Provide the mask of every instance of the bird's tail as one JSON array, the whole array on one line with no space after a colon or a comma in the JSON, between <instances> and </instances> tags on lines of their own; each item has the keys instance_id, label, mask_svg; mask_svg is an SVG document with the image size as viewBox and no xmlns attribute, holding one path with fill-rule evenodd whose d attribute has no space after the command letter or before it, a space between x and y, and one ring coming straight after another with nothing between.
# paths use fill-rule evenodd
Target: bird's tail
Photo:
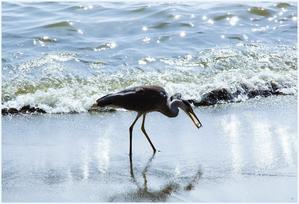
<instances>
[{"instance_id":1,"label":"bird's tail","mask_svg":"<svg viewBox=\"0 0 299 204\"><path fill-rule=\"evenodd\" d=\"M96 100L96 102L99 107L103 107L108 106L113 104L113 94L109 94L107 95L106 95Z\"/></svg>"}]
</instances>

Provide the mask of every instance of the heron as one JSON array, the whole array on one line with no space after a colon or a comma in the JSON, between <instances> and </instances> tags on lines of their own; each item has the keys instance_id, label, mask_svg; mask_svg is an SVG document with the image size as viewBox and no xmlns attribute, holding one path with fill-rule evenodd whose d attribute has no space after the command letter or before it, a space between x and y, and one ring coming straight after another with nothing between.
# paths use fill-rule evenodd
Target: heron
<instances>
[{"instance_id":1,"label":"heron","mask_svg":"<svg viewBox=\"0 0 299 204\"><path fill-rule=\"evenodd\" d=\"M194 112L190 101L182 99L181 93L177 93L169 97L167 93L163 87L157 86L152 85L150 86L139 86L125 89L116 93L112 93L104 96L96 100L96 103L92 105L92 108L103 107L109 106L121 108L137 112L137 116L131 125L129 129L130 144L129 145L129 152L130 158L132 155L132 132L135 124L141 116L143 116L142 121L141 129L152 148L154 154L156 151L156 149L149 137L145 129L145 122L146 114L156 111L161 113L168 117L174 117L178 116L179 108L183 110L191 119L197 128L200 128L202 125L200 121Z\"/></svg>"}]
</instances>

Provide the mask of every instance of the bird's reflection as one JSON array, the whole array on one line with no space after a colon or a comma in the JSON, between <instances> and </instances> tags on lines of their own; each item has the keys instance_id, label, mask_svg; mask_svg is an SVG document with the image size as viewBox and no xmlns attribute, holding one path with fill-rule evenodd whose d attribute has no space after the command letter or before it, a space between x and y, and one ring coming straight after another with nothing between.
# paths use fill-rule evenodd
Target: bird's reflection
<instances>
[{"instance_id":1,"label":"bird's reflection","mask_svg":"<svg viewBox=\"0 0 299 204\"><path fill-rule=\"evenodd\" d=\"M142 172L143 180L144 178L144 183L143 188L140 186L135 177L133 167L133 163L131 155L129 159L130 163L130 174L133 181L136 185L137 185L138 189L144 189L145 192L147 192L147 178L146 176L147 172L151 165L153 158L154 160L155 154L155 152L149 159L145 167Z\"/></svg>"},{"instance_id":2,"label":"bird's reflection","mask_svg":"<svg viewBox=\"0 0 299 204\"><path fill-rule=\"evenodd\" d=\"M130 163L130 176L133 183L137 186L137 190L123 194L112 197L110 201L138 201L151 201L162 202L167 200L171 195L173 193L180 191L189 191L193 190L195 185L201 177L202 174L199 168L196 172L185 185L178 181L174 181L174 179L169 180L166 185L164 185L160 188L158 190L154 190L149 187L148 175L148 171L150 168L155 157L154 153L149 159L144 168L142 172L143 184L139 181L139 183L134 173L134 170L132 158L129 159Z\"/></svg>"}]
</instances>

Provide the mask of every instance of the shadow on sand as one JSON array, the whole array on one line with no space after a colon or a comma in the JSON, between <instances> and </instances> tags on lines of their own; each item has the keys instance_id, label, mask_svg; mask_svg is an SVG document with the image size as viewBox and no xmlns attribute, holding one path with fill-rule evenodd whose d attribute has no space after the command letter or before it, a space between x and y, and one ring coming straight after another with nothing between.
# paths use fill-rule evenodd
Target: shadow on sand
<instances>
[{"instance_id":1,"label":"shadow on sand","mask_svg":"<svg viewBox=\"0 0 299 204\"><path fill-rule=\"evenodd\" d=\"M130 172L131 180L137 187L137 189L133 191L128 191L128 192L113 196L109 201L132 202L149 201L158 202L162 202L167 200L172 194L176 192L189 191L193 190L195 186L203 174L199 168L193 176L189 177L189 180L186 185L182 182L171 179L164 185L157 190L153 189L149 187L148 174L148 170L150 169L152 162L155 157L154 153L149 159L144 168L142 172L143 184L141 185L136 178L134 172L133 162L131 156L129 160L130 162Z\"/></svg>"}]
</instances>

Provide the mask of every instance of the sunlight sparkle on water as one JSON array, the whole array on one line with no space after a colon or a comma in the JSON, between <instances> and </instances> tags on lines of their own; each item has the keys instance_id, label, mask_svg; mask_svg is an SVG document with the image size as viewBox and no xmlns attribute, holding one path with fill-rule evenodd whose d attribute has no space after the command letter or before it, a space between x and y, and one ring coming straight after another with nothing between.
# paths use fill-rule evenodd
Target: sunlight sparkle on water
<instances>
[{"instance_id":1,"label":"sunlight sparkle on water","mask_svg":"<svg viewBox=\"0 0 299 204\"><path fill-rule=\"evenodd\" d=\"M181 17L181 15L175 15L174 18L176 20L180 19Z\"/></svg>"},{"instance_id":2,"label":"sunlight sparkle on water","mask_svg":"<svg viewBox=\"0 0 299 204\"><path fill-rule=\"evenodd\" d=\"M236 16L234 16L228 19L229 23L231 26L235 26L239 20L240 19Z\"/></svg>"},{"instance_id":3,"label":"sunlight sparkle on water","mask_svg":"<svg viewBox=\"0 0 299 204\"><path fill-rule=\"evenodd\" d=\"M84 9L82 10L88 10L93 9L93 6L92 5L84 6L81 5L80 7Z\"/></svg>"},{"instance_id":4,"label":"sunlight sparkle on water","mask_svg":"<svg viewBox=\"0 0 299 204\"><path fill-rule=\"evenodd\" d=\"M292 19L293 21L297 21L297 17L295 16L293 16Z\"/></svg>"},{"instance_id":5,"label":"sunlight sparkle on water","mask_svg":"<svg viewBox=\"0 0 299 204\"><path fill-rule=\"evenodd\" d=\"M273 138L272 140L273 135L271 129L272 131L271 125L270 127L269 121L264 120L263 122L257 120L251 125L253 125L253 129L254 135L253 133L254 141L254 150L256 159L256 165L260 168L264 168L272 164L273 163L273 159L275 158L273 154L273 142L272 144Z\"/></svg>"},{"instance_id":6,"label":"sunlight sparkle on water","mask_svg":"<svg viewBox=\"0 0 299 204\"><path fill-rule=\"evenodd\" d=\"M110 151L110 141L108 138L107 133L104 137L104 138L99 137L97 142L96 147L97 151L95 153L95 157L97 158L98 162L98 170L103 173L105 173L108 169L110 161L110 155L109 157Z\"/></svg>"},{"instance_id":7,"label":"sunlight sparkle on water","mask_svg":"<svg viewBox=\"0 0 299 204\"><path fill-rule=\"evenodd\" d=\"M242 163L242 146L240 143L240 134L239 136L240 128L240 124L241 126L239 119L236 115L230 115L223 119L221 122L223 128L227 138L231 147L230 150L231 150L232 162L233 171L236 173L240 171L241 171Z\"/></svg>"},{"instance_id":8,"label":"sunlight sparkle on water","mask_svg":"<svg viewBox=\"0 0 299 204\"><path fill-rule=\"evenodd\" d=\"M112 49L116 47L118 45L114 42L110 42L112 43L108 43L108 46Z\"/></svg>"},{"instance_id":9,"label":"sunlight sparkle on water","mask_svg":"<svg viewBox=\"0 0 299 204\"><path fill-rule=\"evenodd\" d=\"M242 35L245 40L248 40L248 36L245 34Z\"/></svg>"},{"instance_id":10,"label":"sunlight sparkle on water","mask_svg":"<svg viewBox=\"0 0 299 204\"><path fill-rule=\"evenodd\" d=\"M148 27L147 26L143 26L142 29L143 31L147 31L148 29Z\"/></svg>"},{"instance_id":11,"label":"sunlight sparkle on water","mask_svg":"<svg viewBox=\"0 0 299 204\"><path fill-rule=\"evenodd\" d=\"M186 36L186 32L185 31L181 31L179 35L181 36L179 37L185 37Z\"/></svg>"},{"instance_id":12,"label":"sunlight sparkle on water","mask_svg":"<svg viewBox=\"0 0 299 204\"><path fill-rule=\"evenodd\" d=\"M82 30L80 29L79 29L76 31L80 34L84 34Z\"/></svg>"},{"instance_id":13,"label":"sunlight sparkle on water","mask_svg":"<svg viewBox=\"0 0 299 204\"><path fill-rule=\"evenodd\" d=\"M292 134L289 133L287 128L283 127L280 127L276 129L276 133L278 134L281 141L281 143L283 154L285 158L285 159L289 164L293 164L294 162L292 147L292 142L290 138L290 135Z\"/></svg>"},{"instance_id":14,"label":"sunlight sparkle on water","mask_svg":"<svg viewBox=\"0 0 299 204\"><path fill-rule=\"evenodd\" d=\"M144 37L142 41L145 43L149 43L151 39L152 38L146 37L145 38Z\"/></svg>"},{"instance_id":15,"label":"sunlight sparkle on water","mask_svg":"<svg viewBox=\"0 0 299 204\"><path fill-rule=\"evenodd\" d=\"M214 21L211 19L210 19L206 22L212 25L214 24Z\"/></svg>"}]
</instances>

